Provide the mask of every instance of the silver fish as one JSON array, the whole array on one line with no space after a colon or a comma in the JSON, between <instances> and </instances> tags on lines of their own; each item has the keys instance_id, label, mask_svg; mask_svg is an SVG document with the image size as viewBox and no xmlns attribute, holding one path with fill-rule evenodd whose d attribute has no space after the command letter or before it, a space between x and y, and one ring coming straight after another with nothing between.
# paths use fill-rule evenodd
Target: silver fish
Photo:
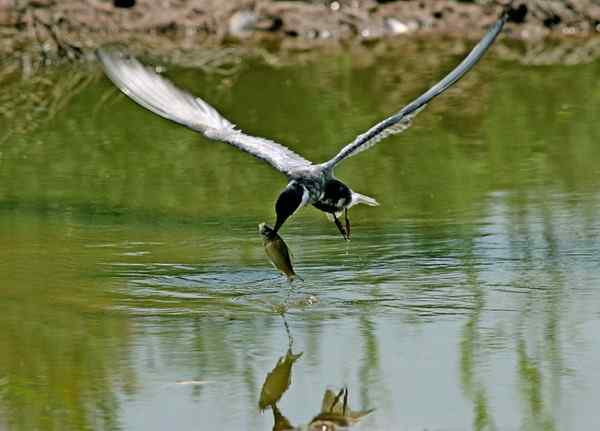
<instances>
[{"instance_id":1,"label":"silver fish","mask_svg":"<svg viewBox=\"0 0 600 431\"><path fill-rule=\"evenodd\" d=\"M296 277L302 280L295 272L293 268L289 251L287 245L279 235L269 226L265 223L260 223L258 229L259 233L262 237L266 253L269 259L276 268L286 275L289 281L293 281Z\"/></svg>"}]
</instances>

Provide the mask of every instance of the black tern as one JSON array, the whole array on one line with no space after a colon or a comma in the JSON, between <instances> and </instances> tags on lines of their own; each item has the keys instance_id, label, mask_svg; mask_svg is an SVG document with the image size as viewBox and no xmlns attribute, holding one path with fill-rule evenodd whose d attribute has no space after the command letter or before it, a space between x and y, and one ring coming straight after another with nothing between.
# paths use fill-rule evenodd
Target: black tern
<instances>
[{"instance_id":1,"label":"black tern","mask_svg":"<svg viewBox=\"0 0 600 431\"><path fill-rule=\"evenodd\" d=\"M339 151L332 159L320 164L314 164L284 146L270 140L245 134L204 101L177 87L150 68L144 66L133 57L118 51L97 50L97 56L108 76L121 91L142 106L160 116L199 132L209 139L228 143L266 162L286 176L288 183L275 202L276 220L273 230L276 234L287 219L299 209L310 204L327 214L335 223L345 240L349 240L351 227L348 215L348 209L357 204L377 206L378 202L374 199L356 192L335 177L334 169L340 162L373 146L386 137L402 132L410 126L413 119L431 100L445 91L462 77L478 62L500 33L507 19L507 15L503 14L464 59L447 75L435 85L393 115L375 125ZM345 227L339 220L344 213Z\"/></svg>"}]
</instances>

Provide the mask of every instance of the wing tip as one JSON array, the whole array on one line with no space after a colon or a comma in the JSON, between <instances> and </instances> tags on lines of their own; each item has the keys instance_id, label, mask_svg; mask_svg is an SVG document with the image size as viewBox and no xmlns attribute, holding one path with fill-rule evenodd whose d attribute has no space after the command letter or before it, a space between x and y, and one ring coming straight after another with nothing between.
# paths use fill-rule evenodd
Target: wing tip
<instances>
[{"instance_id":1,"label":"wing tip","mask_svg":"<svg viewBox=\"0 0 600 431\"><path fill-rule=\"evenodd\" d=\"M115 60L115 53L123 57L123 51L111 48L105 47L107 46L103 46L96 49L95 52L96 59L104 66L109 62Z\"/></svg>"}]
</instances>

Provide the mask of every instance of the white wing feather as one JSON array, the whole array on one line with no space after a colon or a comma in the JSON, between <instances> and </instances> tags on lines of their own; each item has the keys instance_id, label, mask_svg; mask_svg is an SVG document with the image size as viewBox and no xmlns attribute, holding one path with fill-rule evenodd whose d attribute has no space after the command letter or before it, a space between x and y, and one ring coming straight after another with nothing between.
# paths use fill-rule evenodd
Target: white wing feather
<instances>
[{"instance_id":1,"label":"white wing feather","mask_svg":"<svg viewBox=\"0 0 600 431\"><path fill-rule=\"evenodd\" d=\"M508 15L503 14L490 29L477 45L472 50L462 62L440 81L423 94L408 104L397 113L380 122L358 137L351 143L347 145L334 157L323 165L330 170L343 160L361 152L373 146L386 137L403 131L410 127L412 119L434 98L444 92L461 78L477 63L494 41L502 29Z\"/></svg>"},{"instance_id":2,"label":"white wing feather","mask_svg":"<svg viewBox=\"0 0 600 431\"><path fill-rule=\"evenodd\" d=\"M178 88L172 83L149 68L145 67L135 58L119 52L111 52L99 49L97 55L107 75L121 91L142 106L151 111L165 118L199 132L210 139L226 142L268 163L276 169L285 174L289 174L297 169L309 167L312 163L285 147L270 140L245 134L236 128L235 125L219 114L217 110L202 100Z\"/></svg>"}]
</instances>

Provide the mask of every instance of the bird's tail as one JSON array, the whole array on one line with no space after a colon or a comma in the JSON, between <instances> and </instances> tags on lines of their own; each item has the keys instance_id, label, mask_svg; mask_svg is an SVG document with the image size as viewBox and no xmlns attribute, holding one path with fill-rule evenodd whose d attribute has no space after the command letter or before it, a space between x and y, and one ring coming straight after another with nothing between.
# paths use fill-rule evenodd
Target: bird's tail
<instances>
[{"instance_id":1,"label":"bird's tail","mask_svg":"<svg viewBox=\"0 0 600 431\"><path fill-rule=\"evenodd\" d=\"M360 194L361 193L352 192L352 201L351 205L361 204L365 204L371 206L379 206L379 204L374 198Z\"/></svg>"}]
</instances>

